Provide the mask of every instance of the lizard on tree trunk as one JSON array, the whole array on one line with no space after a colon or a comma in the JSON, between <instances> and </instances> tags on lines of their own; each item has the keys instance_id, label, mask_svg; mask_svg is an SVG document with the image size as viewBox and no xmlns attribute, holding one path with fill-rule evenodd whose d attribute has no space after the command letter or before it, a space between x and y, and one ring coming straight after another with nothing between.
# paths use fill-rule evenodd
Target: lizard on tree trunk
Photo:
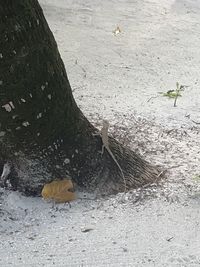
<instances>
[{"instance_id":1,"label":"lizard on tree trunk","mask_svg":"<svg viewBox=\"0 0 200 267\"><path fill-rule=\"evenodd\" d=\"M126 192L127 188L126 184L126 180L122 169L116 158L111 150L109 146L109 140L108 136L109 122L107 120L103 120L103 126L100 132L98 132L95 134L93 135L100 135L102 140L102 149L101 153L103 156L104 150L105 148L106 150L109 154L117 166L121 173L122 179L123 177L124 185L124 192Z\"/></svg>"}]
</instances>

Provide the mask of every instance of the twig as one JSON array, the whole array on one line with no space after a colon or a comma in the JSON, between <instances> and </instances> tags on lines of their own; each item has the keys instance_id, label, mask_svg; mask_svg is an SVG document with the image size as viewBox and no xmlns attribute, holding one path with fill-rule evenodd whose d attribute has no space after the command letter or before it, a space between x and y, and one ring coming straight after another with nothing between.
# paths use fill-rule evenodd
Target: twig
<instances>
[{"instance_id":1,"label":"twig","mask_svg":"<svg viewBox=\"0 0 200 267\"><path fill-rule=\"evenodd\" d=\"M72 92L74 92L79 89L86 87L84 86L77 86L79 87L74 87L72 90Z\"/></svg>"},{"instance_id":2,"label":"twig","mask_svg":"<svg viewBox=\"0 0 200 267\"><path fill-rule=\"evenodd\" d=\"M200 122L197 122L193 120L191 120L192 122L198 125L200 125Z\"/></svg>"},{"instance_id":3,"label":"twig","mask_svg":"<svg viewBox=\"0 0 200 267\"><path fill-rule=\"evenodd\" d=\"M146 101L148 102L152 99L159 97L157 96L153 96L151 97Z\"/></svg>"},{"instance_id":4,"label":"twig","mask_svg":"<svg viewBox=\"0 0 200 267\"><path fill-rule=\"evenodd\" d=\"M162 171L157 175L156 180L157 182L158 178L159 178L163 175L169 170L175 168L177 168L184 165L174 165L176 166L172 166Z\"/></svg>"},{"instance_id":5,"label":"twig","mask_svg":"<svg viewBox=\"0 0 200 267\"><path fill-rule=\"evenodd\" d=\"M180 88L178 81L176 84L176 94L174 102L174 107L176 107L177 97L178 99Z\"/></svg>"}]
</instances>

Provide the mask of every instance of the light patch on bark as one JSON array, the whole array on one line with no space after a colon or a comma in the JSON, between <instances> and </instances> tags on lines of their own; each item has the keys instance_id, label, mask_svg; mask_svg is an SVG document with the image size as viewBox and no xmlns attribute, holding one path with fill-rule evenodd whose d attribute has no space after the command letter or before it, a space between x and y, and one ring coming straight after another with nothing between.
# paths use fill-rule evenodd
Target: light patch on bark
<instances>
[{"instance_id":1,"label":"light patch on bark","mask_svg":"<svg viewBox=\"0 0 200 267\"><path fill-rule=\"evenodd\" d=\"M15 31L20 31L20 27L17 23L14 27L15 29Z\"/></svg>"},{"instance_id":2,"label":"light patch on bark","mask_svg":"<svg viewBox=\"0 0 200 267\"><path fill-rule=\"evenodd\" d=\"M11 112L12 109L9 104L6 104L2 106L3 109L4 107L7 112Z\"/></svg>"},{"instance_id":3,"label":"light patch on bark","mask_svg":"<svg viewBox=\"0 0 200 267\"><path fill-rule=\"evenodd\" d=\"M0 133L0 137L1 137L5 136L6 132L5 131L1 131Z\"/></svg>"},{"instance_id":4,"label":"light patch on bark","mask_svg":"<svg viewBox=\"0 0 200 267\"><path fill-rule=\"evenodd\" d=\"M9 102L9 103L13 110L15 107L12 101Z\"/></svg>"},{"instance_id":5,"label":"light patch on bark","mask_svg":"<svg viewBox=\"0 0 200 267\"><path fill-rule=\"evenodd\" d=\"M56 143L54 143L54 146L57 151L58 147Z\"/></svg>"},{"instance_id":6,"label":"light patch on bark","mask_svg":"<svg viewBox=\"0 0 200 267\"><path fill-rule=\"evenodd\" d=\"M52 146L48 146L48 149L52 151L53 152L54 152L54 148Z\"/></svg>"},{"instance_id":7,"label":"light patch on bark","mask_svg":"<svg viewBox=\"0 0 200 267\"><path fill-rule=\"evenodd\" d=\"M70 163L70 159L66 158L64 161L65 164L69 164Z\"/></svg>"},{"instance_id":8,"label":"light patch on bark","mask_svg":"<svg viewBox=\"0 0 200 267\"><path fill-rule=\"evenodd\" d=\"M62 168L58 165L54 166L58 169L60 169Z\"/></svg>"},{"instance_id":9,"label":"light patch on bark","mask_svg":"<svg viewBox=\"0 0 200 267\"><path fill-rule=\"evenodd\" d=\"M27 121L26 121L21 124L25 127L27 127L31 124Z\"/></svg>"},{"instance_id":10,"label":"light patch on bark","mask_svg":"<svg viewBox=\"0 0 200 267\"><path fill-rule=\"evenodd\" d=\"M42 113L40 113L37 115L37 119L41 118L42 117Z\"/></svg>"},{"instance_id":11,"label":"light patch on bark","mask_svg":"<svg viewBox=\"0 0 200 267\"><path fill-rule=\"evenodd\" d=\"M3 107L7 112L11 112L13 108L14 109L15 108L11 100L10 102L4 105L2 105L2 109Z\"/></svg>"}]
</instances>

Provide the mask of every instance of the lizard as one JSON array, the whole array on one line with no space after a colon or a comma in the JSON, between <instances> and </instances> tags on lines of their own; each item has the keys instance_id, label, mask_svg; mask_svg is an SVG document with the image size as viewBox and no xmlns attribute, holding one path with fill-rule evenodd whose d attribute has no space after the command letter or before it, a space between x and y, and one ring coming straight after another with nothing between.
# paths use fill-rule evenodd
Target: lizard
<instances>
[{"instance_id":1,"label":"lizard","mask_svg":"<svg viewBox=\"0 0 200 267\"><path fill-rule=\"evenodd\" d=\"M11 164L8 162L6 162L3 166L2 174L1 174L0 178L0 182L4 184L5 187L6 185L6 183L9 175L11 171Z\"/></svg>"},{"instance_id":2,"label":"lizard","mask_svg":"<svg viewBox=\"0 0 200 267\"><path fill-rule=\"evenodd\" d=\"M102 149L101 153L103 156L104 150L105 148L117 166L121 173L124 183L124 191L126 192L127 187L126 186L126 182L124 174L121 167L115 157L109 146L108 130L109 126L109 122L107 120L103 120L103 126L100 132L99 132L93 135L100 135L100 136L102 140Z\"/></svg>"}]
</instances>

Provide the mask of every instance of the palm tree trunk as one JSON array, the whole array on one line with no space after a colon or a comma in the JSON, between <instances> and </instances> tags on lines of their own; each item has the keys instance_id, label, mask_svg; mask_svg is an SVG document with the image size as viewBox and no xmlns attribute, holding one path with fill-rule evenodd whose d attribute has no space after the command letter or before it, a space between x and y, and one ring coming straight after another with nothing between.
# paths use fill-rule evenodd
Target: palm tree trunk
<instances>
[{"instance_id":1,"label":"palm tree trunk","mask_svg":"<svg viewBox=\"0 0 200 267\"><path fill-rule=\"evenodd\" d=\"M5 0L0 3L0 123L0 174L7 162L11 166L8 178L14 188L29 194L40 194L42 186L47 182L57 178L64 178L69 175L78 185L94 190L99 187L101 191L115 192L123 191L123 182L119 170L107 152L101 157L100 152L102 143L101 138L92 136L96 129L89 123L75 103L65 69L54 38L45 19L41 8L37 0ZM157 168L151 166L133 152L124 148L114 139L110 139L110 147L124 171L129 188L136 187L154 181L158 174Z\"/></svg>"}]
</instances>

